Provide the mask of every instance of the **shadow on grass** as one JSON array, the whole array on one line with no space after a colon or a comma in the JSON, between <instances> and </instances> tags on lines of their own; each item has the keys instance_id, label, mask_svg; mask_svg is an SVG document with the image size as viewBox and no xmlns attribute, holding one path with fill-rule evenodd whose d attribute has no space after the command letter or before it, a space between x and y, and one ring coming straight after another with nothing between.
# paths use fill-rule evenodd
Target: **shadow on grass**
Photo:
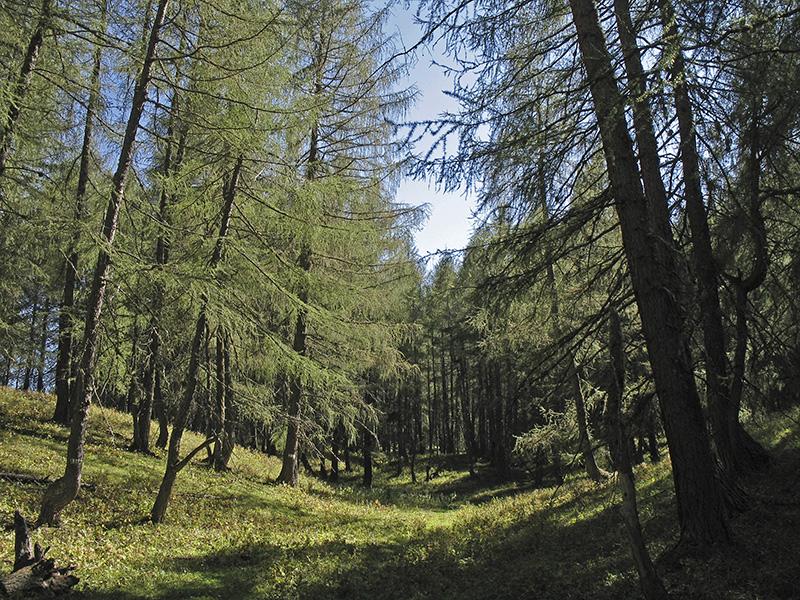
<instances>
[{"instance_id":1,"label":"shadow on grass","mask_svg":"<svg viewBox=\"0 0 800 600\"><path fill-rule=\"evenodd\" d=\"M452 599L589 598L606 599L630 597L637 590L627 555L618 551L621 529L610 510L565 527L561 517L575 508L577 498L559 506L539 511L528 519L485 531L480 524L467 522L458 527L425 531L398 542L356 544L337 540L303 546L282 547L268 544L234 548L195 557L177 557L159 566L163 573L151 584L158 590L140 595L115 590L87 591L85 597L94 599L173 598L300 598L309 600L338 599ZM609 574L625 574L609 578Z\"/></svg>"}]
</instances>

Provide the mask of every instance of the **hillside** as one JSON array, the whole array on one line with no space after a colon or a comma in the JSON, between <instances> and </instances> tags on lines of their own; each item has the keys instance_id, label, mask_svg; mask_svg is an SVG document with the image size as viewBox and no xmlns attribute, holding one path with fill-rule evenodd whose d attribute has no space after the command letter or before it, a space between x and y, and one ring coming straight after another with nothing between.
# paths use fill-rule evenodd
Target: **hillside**
<instances>
[{"instance_id":1,"label":"hillside","mask_svg":"<svg viewBox=\"0 0 800 600\"><path fill-rule=\"evenodd\" d=\"M91 486L65 511L63 527L36 531L36 540L52 546L51 555L78 565L81 594L88 599L179 598L345 598L396 599L573 598L607 599L637 597L637 582L615 506L613 485L596 486L576 477L560 488L526 489L525 483L495 484L484 471L473 481L466 472L446 471L430 483L411 484L407 477L393 478L379 469L375 490L365 491L353 484L332 486L307 476L297 489L271 484L279 469L278 460L237 447L230 472L220 476L197 462L181 474L166 525L155 527L144 522L162 474L163 457L144 457L125 451L130 424L128 415L94 406L90 424L85 479ZM736 544L706 560L687 559L664 575L667 588L679 598L786 599L800 597L796 583L800 578L800 507L794 498L798 490L798 425L788 416L761 435L772 444L777 460L771 473L753 484L754 497L752 509L732 520ZM0 471L55 477L61 471L66 431L47 422L53 403L51 396L0 390ZM665 463L641 466L637 472L643 524L653 553L661 553L676 537L668 469ZM30 517L36 514L42 487L0 481L0 513L6 525L17 507ZM10 571L14 535L6 529L1 536L0 572Z\"/></svg>"}]
</instances>

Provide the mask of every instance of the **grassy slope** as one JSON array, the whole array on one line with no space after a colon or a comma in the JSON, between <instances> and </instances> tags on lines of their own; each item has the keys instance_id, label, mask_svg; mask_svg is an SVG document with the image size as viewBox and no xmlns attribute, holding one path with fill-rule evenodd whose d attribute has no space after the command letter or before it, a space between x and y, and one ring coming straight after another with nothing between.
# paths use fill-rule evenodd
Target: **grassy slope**
<instances>
[{"instance_id":1,"label":"grassy slope","mask_svg":"<svg viewBox=\"0 0 800 600\"><path fill-rule=\"evenodd\" d=\"M516 598L603 599L636 597L637 586L621 525L612 507L617 500L611 485L595 486L578 477L559 489L527 490L518 485L469 480L465 472L446 472L429 484L411 485L407 478L391 478L379 472L376 491L363 491L352 485L332 486L305 477L298 490L270 484L280 468L277 460L237 448L230 474L216 474L196 463L181 472L165 526L144 524L163 471L163 458L143 457L124 450L131 424L127 415L94 406L91 417L84 481L96 484L65 511L63 527L37 531L36 537L58 560L78 564L85 598L268 598L461 599ZM800 598L800 509L794 499L799 487L797 422L787 417L761 432L775 447L778 460L771 477L752 482L757 496L779 501L754 500L754 508L733 521L736 545L708 561L684 561L683 569L666 574L666 584L679 598L740 599ZM52 397L0 389L0 470L54 476L62 472L66 431L47 422L52 410ZM667 465L643 466L638 473L642 518L651 548L656 554L674 542L675 526ZM0 482L0 522L9 523L14 508L35 517L43 489L36 486ZM0 573L10 570L14 534L5 530L0 537ZM189 434L185 448L200 440Z\"/></svg>"}]
</instances>

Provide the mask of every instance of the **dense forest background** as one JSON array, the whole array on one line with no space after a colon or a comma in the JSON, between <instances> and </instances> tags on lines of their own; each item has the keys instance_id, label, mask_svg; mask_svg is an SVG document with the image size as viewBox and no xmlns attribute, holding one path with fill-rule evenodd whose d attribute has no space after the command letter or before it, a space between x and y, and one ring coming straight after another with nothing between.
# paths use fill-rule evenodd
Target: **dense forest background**
<instances>
[{"instance_id":1,"label":"dense forest background","mask_svg":"<svg viewBox=\"0 0 800 600\"><path fill-rule=\"evenodd\" d=\"M150 500L149 521L161 523L192 459L224 473L242 447L281 459L276 481L296 487L304 476L336 484L356 467L363 486L371 487L378 468L423 486L437 478L455 456L473 481L528 481L534 487L560 486L574 476L618 487L627 538L645 597L665 598L667 591L650 557L637 510L635 467L668 458L677 531L668 557L705 555L732 542L731 522L757 502L753 477L770 477L775 452L756 432L793 412L800 403L800 6L789 0L742 0L737 2L428 0L401 8L415 12L425 37L407 48L387 30L391 8L360 0L142 0L8 1L0 6L0 384L26 391L54 392L51 421L68 429L63 473L40 494L36 526L60 524L81 489L90 415L97 405L129 414L126 450L159 460L163 476ZM475 231L466 249L420 257L413 240L427 207L396 202L400 177L428 178L444 189L468 189L478 200ZM426 43L446 49L457 109L430 122L406 121L416 91L402 86L415 50Z\"/></svg>"}]
</instances>

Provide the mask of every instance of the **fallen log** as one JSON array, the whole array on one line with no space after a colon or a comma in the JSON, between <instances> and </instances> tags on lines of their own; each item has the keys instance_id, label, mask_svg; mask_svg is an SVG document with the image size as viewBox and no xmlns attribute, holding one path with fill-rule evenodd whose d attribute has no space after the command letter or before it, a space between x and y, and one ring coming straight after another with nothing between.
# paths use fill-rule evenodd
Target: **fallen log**
<instances>
[{"instance_id":1,"label":"fallen log","mask_svg":"<svg viewBox=\"0 0 800 600\"><path fill-rule=\"evenodd\" d=\"M80 580L70 573L77 568L72 565L65 567L58 567L55 560L46 558L49 548L43 550L38 543L32 544L27 523L18 510L14 513L15 547L14 566L11 573L0 579L0 598L29 598L33 597L50 598L66 595Z\"/></svg>"},{"instance_id":2,"label":"fallen log","mask_svg":"<svg viewBox=\"0 0 800 600\"><path fill-rule=\"evenodd\" d=\"M38 485L46 485L50 483L50 479L47 477L40 477L28 474L0 472L0 480L18 483L26 483Z\"/></svg>"},{"instance_id":3,"label":"fallen log","mask_svg":"<svg viewBox=\"0 0 800 600\"><path fill-rule=\"evenodd\" d=\"M0 472L0 480L15 483L31 484L45 486L49 485L53 480L46 476L42 477L23 473L4 472ZM90 491L96 489L96 485L94 484L82 482L82 488Z\"/></svg>"}]
</instances>

